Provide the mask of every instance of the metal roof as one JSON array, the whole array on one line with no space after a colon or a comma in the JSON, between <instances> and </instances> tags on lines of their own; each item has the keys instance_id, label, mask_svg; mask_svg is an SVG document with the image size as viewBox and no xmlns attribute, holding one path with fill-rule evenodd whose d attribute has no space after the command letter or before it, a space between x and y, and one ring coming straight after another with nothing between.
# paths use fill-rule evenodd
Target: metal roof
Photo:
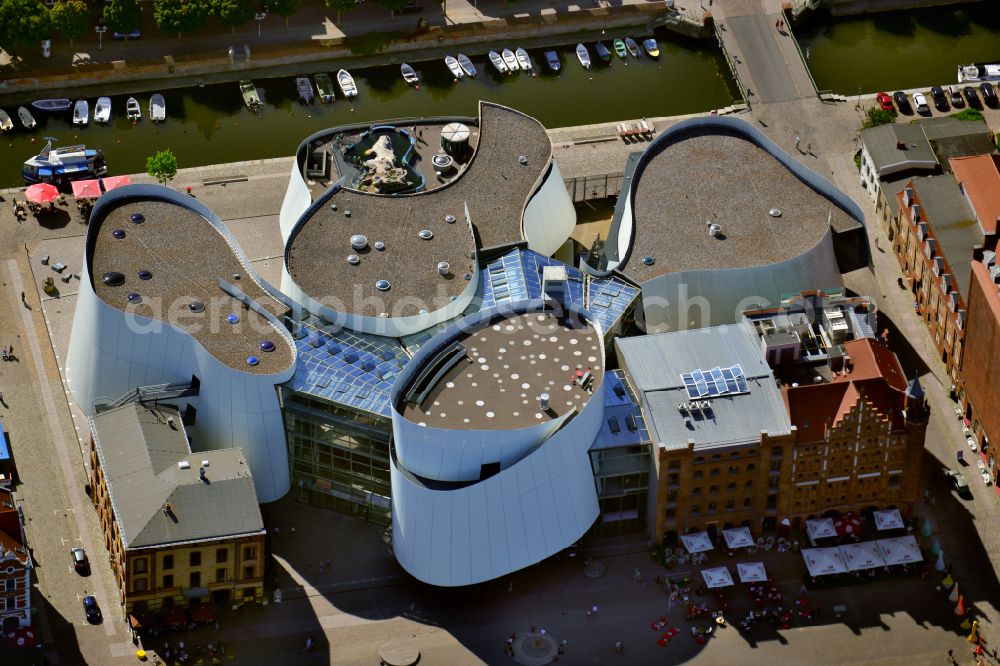
<instances>
[{"instance_id":1,"label":"metal roof","mask_svg":"<svg viewBox=\"0 0 1000 666\"><path fill-rule=\"evenodd\" d=\"M620 360L640 397L652 439L664 447L684 447L691 440L697 448L732 445L759 441L762 430L776 436L789 433L791 425L787 411L771 370L764 359L752 329L742 323L714 327L619 339L616 343ZM681 412L678 405L691 402L681 375L700 368L730 367L738 364L743 368L749 391L695 402L710 402L710 411L699 407Z\"/></svg>"},{"instance_id":2,"label":"metal roof","mask_svg":"<svg viewBox=\"0 0 1000 666\"><path fill-rule=\"evenodd\" d=\"M239 448L191 453L179 413L175 408L134 403L95 415L89 420L97 451L124 546L128 549L232 537L260 533L264 528L249 467ZM208 461L203 480L198 470Z\"/></svg>"},{"instance_id":3,"label":"metal roof","mask_svg":"<svg viewBox=\"0 0 1000 666\"><path fill-rule=\"evenodd\" d=\"M911 124L892 123L862 130L860 134L862 141L870 156L877 174L881 177L883 171L887 169L898 171L904 168L921 168L932 170L937 167L938 161L921 125ZM905 146L902 150L899 145Z\"/></svg>"},{"instance_id":4,"label":"metal roof","mask_svg":"<svg viewBox=\"0 0 1000 666\"><path fill-rule=\"evenodd\" d=\"M940 253L946 258L963 298L967 300L971 276L971 262L973 258L973 248L983 244L984 238L980 227L975 220L975 215L951 174L913 178L913 189L924 209L924 217L930 225L940 247Z\"/></svg>"}]
</instances>

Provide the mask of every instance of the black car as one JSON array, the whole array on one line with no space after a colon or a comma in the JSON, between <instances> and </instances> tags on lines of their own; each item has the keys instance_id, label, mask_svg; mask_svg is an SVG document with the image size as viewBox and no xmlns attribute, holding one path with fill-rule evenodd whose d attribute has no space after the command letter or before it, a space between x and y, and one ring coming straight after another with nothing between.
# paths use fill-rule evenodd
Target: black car
<instances>
[{"instance_id":1,"label":"black car","mask_svg":"<svg viewBox=\"0 0 1000 666\"><path fill-rule=\"evenodd\" d=\"M958 495L966 499L971 499L972 495L965 477L960 471L947 469L943 472L949 479L953 488Z\"/></svg>"},{"instance_id":2,"label":"black car","mask_svg":"<svg viewBox=\"0 0 1000 666\"><path fill-rule=\"evenodd\" d=\"M978 109L983 107L975 89L971 86L967 86L963 88L962 92L968 103L969 107Z\"/></svg>"},{"instance_id":3,"label":"black car","mask_svg":"<svg viewBox=\"0 0 1000 666\"><path fill-rule=\"evenodd\" d=\"M934 101L935 108L940 111L944 112L949 110L949 105L943 90L940 86L935 86L930 89L930 93Z\"/></svg>"},{"instance_id":4,"label":"black car","mask_svg":"<svg viewBox=\"0 0 1000 666\"><path fill-rule=\"evenodd\" d=\"M906 94L900 91L896 91L892 97L899 112L906 115L912 115L913 111Z\"/></svg>"},{"instance_id":5,"label":"black car","mask_svg":"<svg viewBox=\"0 0 1000 666\"><path fill-rule=\"evenodd\" d=\"M986 105L990 107L996 107L998 104L998 97L994 87L990 82L983 82L980 87L982 98Z\"/></svg>"},{"instance_id":6,"label":"black car","mask_svg":"<svg viewBox=\"0 0 1000 666\"><path fill-rule=\"evenodd\" d=\"M100 609L94 596L87 595L83 598L82 602L87 621L93 624L100 624L102 621L102 614Z\"/></svg>"},{"instance_id":7,"label":"black car","mask_svg":"<svg viewBox=\"0 0 1000 666\"><path fill-rule=\"evenodd\" d=\"M949 96L951 104L954 108L964 108L965 102L962 96L960 91L952 87L949 87Z\"/></svg>"},{"instance_id":8,"label":"black car","mask_svg":"<svg viewBox=\"0 0 1000 666\"><path fill-rule=\"evenodd\" d=\"M81 575L86 575L90 573L90 566L89 561L84 549L81 547L71 548L71 557L74 569Z\"/></svg>"}]
</instances>

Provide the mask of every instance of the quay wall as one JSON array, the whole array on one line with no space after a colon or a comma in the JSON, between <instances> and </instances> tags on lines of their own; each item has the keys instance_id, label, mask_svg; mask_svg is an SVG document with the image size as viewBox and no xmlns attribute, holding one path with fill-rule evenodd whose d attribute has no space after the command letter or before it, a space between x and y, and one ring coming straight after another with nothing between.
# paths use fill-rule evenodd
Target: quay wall
<instances>
[{"instance_id":1,"label":"quay wall","mask_svg":"<svg viewBox=\"0 0 1000 666\"><path fill-rule=\"evenodd\" d=\"M982 0L842 0L821 0L820 4L828 9L834 16L852 15L914 9L926 7L950 5Z\"/></svg>"}]
</instances>

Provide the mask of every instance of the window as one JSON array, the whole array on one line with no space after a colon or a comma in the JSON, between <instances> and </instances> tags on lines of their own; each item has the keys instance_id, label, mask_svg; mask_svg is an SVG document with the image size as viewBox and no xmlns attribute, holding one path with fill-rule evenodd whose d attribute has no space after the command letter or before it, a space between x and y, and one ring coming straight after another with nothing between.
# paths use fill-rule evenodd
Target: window
<instances>
[{"instance_id":1,"label":"window","mask_svg":"<svg viewBox=\"0 0 1000 666\"><path fill-rule=\"evenodd\" d=\"M193 567L201 565L201 551L194 551L189 554L189 566Z\"/></svg>"},{"instance_id":2,"label":"window","mask_svg":"<svg viewBox=\"0 0 1000 666\"><path fill-rule=\"evenodd\" d=\"M744 498L743 503L744 508L750 508L752 505L752 499L751 497L748 497Z\"/></svg>"},{"instance_id":3,"label":"window","mask_svg":"<svg viewBox=\"0 0 1000 666\"><path fill-rule=\"evenodd\" d=\"M710 474L708 474L712 477L716 477L720 475L720 471L719 468L714 468L710 470Z\"/></svg>"},{"instance_id":4,"label":"window","mask_svg":"<svg viewBox=\"0 0 1000 666\"><path fill-rule=\"evenodd\" d=\"M676 513L674 509L667 509L665 512L665 518L669 520L671 520L675 519Z\"/></svg>"},{"instance_id":5,"label":"window","mask_svg":"<svg viewBox=\"0 0 1000 666\"><path fill-rule=\"evenodd\" d=\"M696 479L701 479L705 476L703 470L695 470L693 474L693 478Z\"/></svg>"},{"instance_id":6,"label":"window","mask_svg":"<svg viewBox=\"0 0 1000 666\"><path fill-rule=\"evenodd\" d=\"M746 472L753 472L755 469L755 464L753 463L748 463L746 467Z\"/></svg>"},{"instance_id":7,"label":"window","mask_svg":"<svg viewBox=\"0 0 1000 666\"><path fill-rule=\"evenodd\" d=\"M252 560L256 558L256 548L253 546L248 546L243 548L243 560Z\"/></svg>"},{"instance_id":8,"label":"window","mask_svg":"<svg viewBox=\"0 0 1000 666\"><path fill-rule=\"evenodd\" d=\"M163 575L162 587L165 589L174 588L174 582L173 575Z\"/></svg>"},{"instance_id":9,"label":"window","mask_svg":"<svg viewBox=\"0 0 1000 666\"><path fill-rule=\"evenodd\" d=\"M691 506L690 512L692 515L699 514L700 512L700 505L696 504L695 504Z\"/></svg>"},{"instance_id":10,"label":"window","mask_svg":"<svg viewBox=\"0 0 1000 666\"><path fill-rule=\"evenodd\" d=\"M163 558L162 568L165 570L172 570L174 565L174 555L165 555Z\"/></svg>"},{"instance_id":11,"label":"window","mask_svg":"<svg viewBox=\"0 0 1000 666\"><path fill-rule=\"evenodd\" d=\"M216 551L216 563L223 563L227 562L228 556L228 548L218 548Z\"/></svg>"},{"instance_id":12,"label":"window","mask_svg":"<svg viewBox=\"0 0 1000 666\"><path fill-rule=\"evenodd\" d=\"M889 477L888 484L888 488L899 488L899 481L900 475L893 475Z\"/></svg>"},{"instance_id":13,"label":"window","mask_svg":"<svg viewBox=\"0 0 1000 666\"><path fill-rule=\"evenodd\" d=\"M16 589L16 579L5 579L5 591L11 591Z\"/></svg>"},{"instance_id":14,"label":"window","mask_svg":"<svg viewBox=\"0 0 1000 666\"><path fill-rule=\"evenodd\" d=\"M251 565L244 568L244 579L250 579L254 578L255 568Z\"/></svg>"},{"instance_id":15,"label":"window","mask_svg":"<svg viewBox=\"0 0 1000 666\"><path fill-rule=\"evenodd\" d=\"M709 494L718 494L720 488L716 485L711 485L709 488Z\"/></svg>"},{"instance_id":16,"label":"window","mask_svg":"<svg viewBox=\"0 0 1000 666\"><path fill-rule=\"evenodd\" d=\"M731 492L729 493L735 492L736 488L736 484L735 482L731 482L727 484L727 492Z\"/></svg>"},{"instance_id":17,"label":"window","mask_svg":"<svg viewBox=\"0 0 1000 666\"><path fill-rule=\"evenodd\" d=\"M190 573L189 582L189 587L196 588L201 586L201 573L196 571Z\"/></svg>"},{"instance_id":18,"label":"window","mask_svg":"<svg viewBox=\"0 0 1000 666\"><path fill-rule=\"evenodd\" d=\"M141 558L137 558L133 560L134 568L134 573L139 574L143 574L148 572L148 560L145 556Z\"/></svg>"},{"instance_id":19,"label":"window","mask_svg":"<svg viewBox=\"0 0 1000 666\"><path fill-rule=\"evenodd\" d=\"M707 506L707 512L709 513L713 513L717 511L717 506L715 502L710 502Z\"/></svg>"},{"instance_id":20,"label":"window","mask_svg":"<svg viewBox=\"0 0 1000 666\"><path fill-rule=\"evenodd\" d=\"M739 469L737 465L730 465L728 468L728 472L730 475L734 475L739 473Z\"/></svg>"},{"instance_id":21,"label":"window","mask_svg":"<svg viewBox=\"0 0 1000 666\"><path fill-rule=\"evenodd\" d=\"M727 511L731 511L735 509L735 501L731 499L726 501L726 509Z\"/></svg>"},{"instance_id":22,"label":"window","mask_svg":"<svg viewBox=\"0 0 1000 666\"><path fill-rule=\"evenodd\" d=\"M776 509L777 499L777 495L767 495L766 509Z\"/></svg>"},{"instance_id":23,"label":"window","mask_svg":"<svg viewBox=\"0 0 1000 666\"><path fill-rule=\"evenodd\" d=\"M133 587L133 592L145 592L147 589L147 582L145 578L139 578L134 580Z\"/></svg>"},{"instance_id":24,"label":"window","mask_svg":"<svg viewBox=\"0 0 1000 666\"><path fill-rule=\"evenodd\" d=\"M680 462L676 460L670 462L667 469L671 470L679 470L680 468Z\"/></svg>"},{"instance_id":25,"label":"window","mask_svg":"<svg viewBox=\"0 0 1000 666\"><path fill-rule=\"evenodd\" d=\"M747 480L744 485L744 488L748 490L752 488L753 486L753 481L751 480Z\"/></svg>"},{"instance_id":26,"label":"window","mask_svg":"<svg viewBox=\"0 0 1000 666\"><path fill-rule=\"evenodd\" d=\"M216 582L226 582L226 568L220 568L216 570Z\"/></svg>"}]
</instances>

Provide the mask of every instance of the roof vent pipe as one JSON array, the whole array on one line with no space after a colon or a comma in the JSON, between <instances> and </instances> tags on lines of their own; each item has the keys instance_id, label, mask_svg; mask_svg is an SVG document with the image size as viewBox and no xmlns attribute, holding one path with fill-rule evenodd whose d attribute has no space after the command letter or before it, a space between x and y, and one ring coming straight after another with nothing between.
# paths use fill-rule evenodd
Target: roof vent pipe
<instances>
[{"instance_id":1,"label":"roof vent pipe","mask_svg":"<svg viewBox=\"0 0 1000 666\"><path fill-rule=\"evenodd\" d=\"M717 223L711 223L708 228L710 236L715 238L719 238L722 234L722 226Z\"/></svg>"},{"instance_id":2,"label":"roof vent pipe","mask_svg":"<svg viewBox=\"0 0 1000 666\"><path fill-rule=\"evenodd\" d=\"M549 403L550 397L548 393L542 393L539 397L539 406L541 410L546 411L549 409Z\"/></svg>"},{"instance_id":3,"label":"roof vent pipe","mask_svg":"<svg viewBox=\"0 0 1000 666\"><path fill-rule=\"evenodd\" d=\"M437 263L437 269L440 275L445 276L450 274L450 263L446 261L442 261Z\"/></svg>"}]
</instances>

